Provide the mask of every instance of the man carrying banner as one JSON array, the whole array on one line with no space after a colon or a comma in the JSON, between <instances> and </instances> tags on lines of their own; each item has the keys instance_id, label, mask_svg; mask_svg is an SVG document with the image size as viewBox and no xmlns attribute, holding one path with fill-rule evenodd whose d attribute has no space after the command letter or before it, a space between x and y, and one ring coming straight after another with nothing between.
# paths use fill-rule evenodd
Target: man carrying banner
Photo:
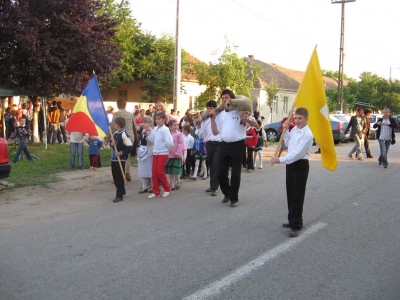
<instances>
[{"instance_id":1,"label":"man carrying banner","mask_svg":"<svg viewBox=\"0 0 400 300\"><path fill-rule=\"evenodd\" d=\"M287 130L289 126L288 122L283 123L283 127L286 131L284 138L285 143L288 147L288 152L286 156L282 157L275 156L271 158L271 163L286 163L286 188L288 208L288 223L285 223L281 226L292 229L289 234L290 237L298 237L303 226L303 220L302 216L304 200L309 169L309 157L311 156L309 151L313 144L313 135L307 124L308 120L308 110L304 108L298 108L295 112L295 127L290 131Z\"/></svg>"}]
</instances>

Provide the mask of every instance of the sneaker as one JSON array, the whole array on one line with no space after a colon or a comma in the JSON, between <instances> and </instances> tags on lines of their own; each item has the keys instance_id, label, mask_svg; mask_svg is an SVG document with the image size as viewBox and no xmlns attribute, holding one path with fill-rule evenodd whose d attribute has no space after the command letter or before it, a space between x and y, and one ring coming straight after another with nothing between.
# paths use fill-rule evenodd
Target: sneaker
<instances>
[{"instance_id":1,"label":"sneaker","mask_svg":"<svg viewBox=\"0 0 400 300\"><path fill-rule=\"evenodd\" d=\"M148 193L153 193L153 190L152 189L148 189Z\"/></svg>"},{"instance_id":2,"label":"sneaker","mask_svg":"<svg viewBox=\"0 0 400 300\"><path fill-rule=\"evenodd\" d=\"M168 192L164 192L162 196L162 197L166 198L164 197L168 197L170 193Z\"/></svg>"},{"instance_id":3,"label":"sneaker","mask_svg":"<svg viewBox=\"0 0 400 300\"><path fill-rule=\"evenodd\" d=\"M206 192L213 192L213 189L211 187L207 189Z\"/></svg>"},{"instance_id":4,"label":"sneaker","mask_svg":"<svg viewBox=\"0 0 400 300\"><path fill-rule=\"evenodd\" d=\"M230 207L237 207L238 203L236 200L235 202L231 202Z\"/></svg>"},{"instance_id":5,"label":"sneaker","mask_svg":"<svg viewBox=\"0 0 400 300\"><path fill-rule=\"evenodd\" d=\"M189 177L190 176L186 175L182 177L180 178L182 179L189 179Z\"/></svg>"},{"instance_id":6,"label":"sneaker","mask_svg":"<svg viewBox=\"0 0 400 300\"><path fill-rule=\"evenodd\" d=\"M148 189L146 188L142 188L139 192L139 194L147 193L148 191Z\"/></svg>"},{"instance_id":7,"label":"sneaker","mask_svg":"<svg viewBox=\"0 0 400 300\"><path fill-rule=\"evenodd\" d=\"M363 161L364 160L363 157L358 157L358 160Z\"/></svg>"},{"instance_id":8,"label":"sneaker","mask_svg":"<svg viewBox=\"0 0 400 300\"><path fill-rule=\"evenodd\" d=\"M93 167L91 167L90 166L89 171L93 171Z\"/></svg>"},{"instance_id":9,"label":"sneaker","mask_svg":"<svg viewBox=\"0 0 400 300\"><path fill-rule=\"evenodd\" d=\"M357 159L355 157L349 154L348 157L352 159Z\"/></svg>"},{"instance_id":10,"label":"sneaker","mask_svg":"<svg viewBox=\"0 0 400 300\"><path fill-rule=\"evenodd\" d=\"M229 197L226 197L226 195L222 201L222 203L228 203L230 201Z\"/></svg>"},{"instance_id":11,"label":"sneaker","mask_svg":"<svg viewBox=\"0 0 400 300\"><path fill-rule=\"evenodd\" d=\"M194 177L191 177L188 179L192 180L196 180L198 178Z\"/></svg>"},{"instance_id":12,"label":"sneaker","mask_svg":"<svg viewBox=\"0 0 400 300\"><path fill-rule=\"evenodd\" d=\"M247 169L246 171L247 173L251 173L255 170L251 169Z\"/></svg>"},{"instance_id":13,"label":"sneaker","mask_svg":"<svg viewBox=\"0 0 400 300\"><path fill-rule=\"evenodd\" d=\"M260 164L259 169L263 169L263 166L261 165Z\"/></svg>"},{"instance_id":14,"label":"sneaker","mask_svg":"<svg viewBox=\"0 0 400 300\"><path fill-rule=\"evenodd\" d=\"M171 187L171 190L175 190L176 188L175 187Z\"/></svg>"},{"instance_id":15,"label":"sneaker","mask_svg":"<svg viewBox=\"0 0 400 300\"><path fill-rule=\"evenodd\" d=\"M211 194L211 196L217 196L217 191L212 191Z\"/></svg>"},{"instance_id":16,"label":"sneaker","mask_svg":"<svg viewBox=\"0 0 400 300\"><path fill-rule=\"evenodd\" d=\"M180 181L179 183L176 184L176 189L180 189L181 185Z\"/></svg>"},{"instance_id":17,"label":"sneaker","mask_svg":"<svg viewBox=\"0 0 400 300\"><path fill-rule=\"evenodd\" d=\"M202 176L202 180L205 180L209 177L207 176L203 177Z\"/></svg>"},{"instance_id":18,"label":"sneaker","mask_svg":"<svg viewBox=\"0 0 400 300\"><path fill-rule=\"evenodd\" d=\"M94 171L98 171L98 168L96 167L93 168Z\"/></svg>"},{"instance_id":19,"label":"sneaker","mask_svg":"<svg viewBox=\"0 0 400 300\"><path fill-rule=\"evenodd\" d=\"M160 197L160 195L156 195L152 193L152 195L151 193L148 197L148 199L157 198L155 197Z\"/></svg>"},{"instance_id":20,"label":"sneaker","mask_svg":"<svg viewBox=\"0 0 400 300\"><path fill-rule=\"evenodd\" d=\"M384 165L384 168L388 168L388 165Z\"/></svg>"}]
</instances>

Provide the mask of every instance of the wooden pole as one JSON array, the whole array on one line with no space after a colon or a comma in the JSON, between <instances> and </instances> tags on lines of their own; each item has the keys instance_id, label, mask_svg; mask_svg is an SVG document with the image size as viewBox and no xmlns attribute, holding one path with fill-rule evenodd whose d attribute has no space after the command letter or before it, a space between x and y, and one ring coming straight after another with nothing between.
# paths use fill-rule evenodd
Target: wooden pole
<instances>
[{"instance_id":1,"label":"wooden pole","mask_svg":"<svg viewBox=\"0 0 400 300\"><path fill-rule=\"evenodd\" d=\"M123 170L122 165L120 159L120 157L116 155L118 160L121 171L122 174L124 179L124 183L126 183L125 170ZM110 125L109 126L109 133L111 138L113 138L113 137ZM117 152L117 147L116 149L115 140L114 142L114 151Z\"/></svg>"},{"instance_id":2,"label":"wooden pole","mask_svg":"<svg viewBox=\"0 0 400 300\"><path fill-rule=\"evenodd\" d=\"M286 128L285 128L282 133L277 147L275 151L274 156L278 156L279 151L283 141L283 138L287 130ZM292 114L295 108L295 101L294 101L291 109L287 117L286 123L287 121L289 124L292 118ZM274 165L272 164L271 164L272 166Z\"/></svg>"}]
</instances>

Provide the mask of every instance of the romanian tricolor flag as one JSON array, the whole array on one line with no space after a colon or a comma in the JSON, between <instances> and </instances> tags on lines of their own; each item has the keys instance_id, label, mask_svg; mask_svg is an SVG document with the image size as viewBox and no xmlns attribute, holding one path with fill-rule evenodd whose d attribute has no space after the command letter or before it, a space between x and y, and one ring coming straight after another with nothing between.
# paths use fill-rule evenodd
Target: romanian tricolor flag
<instances>
[{"instance_id":1,"label":"romanian tricolor flag","mask_svg":"<svg viewBox=\"0 0 400 300\"><path fill-rule=\"evenodd\" d=\"M335 170L338 163L332 135L332 131L325 91L320 65L317 52L315 47L312 55L295 99L295 104L296 108L304 107L308 109L309 113L308 125L315 139L319 143L321 150L321 161L323 166L327 169L333 171Z\"/></svg>"},{"instance_id":2,"label":"romanian tricolor flag","mask_svg":"<svg viewBox=\"0 0 400 300\"><path fill-rule=\"evenodd\" d=\"M78 100L68 121L66 126L66 130L69 131L81 132L98 136L102 140L108 132L109 125L101 94L96 75L94 75L92 79L86 87Z\"/></svg>"}]
</instances>

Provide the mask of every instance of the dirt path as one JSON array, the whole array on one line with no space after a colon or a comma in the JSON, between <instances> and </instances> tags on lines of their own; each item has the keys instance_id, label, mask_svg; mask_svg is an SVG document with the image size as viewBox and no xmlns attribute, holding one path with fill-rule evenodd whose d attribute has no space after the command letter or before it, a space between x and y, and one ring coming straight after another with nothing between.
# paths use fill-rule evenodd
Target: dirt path
<instances>
[{"instance_id":1,"label":"dirt path","mask_svg":"<svg viewBox=\"0 0 400 300\"><path fill-rule=\"evenodd\" d=\"M57 216L70 214L96 204L93 200L103 195L108 198L113 196L115 192L115 188L111 181L110 168L101 168L97 172L85 170L81 171L79 170L55 174L62 180L55 183L50 183L48 188L37 186L8 190L4 188L0 193L0 228L13 226L34 220L43 220Z\"/></svg>"}]
</instances>

